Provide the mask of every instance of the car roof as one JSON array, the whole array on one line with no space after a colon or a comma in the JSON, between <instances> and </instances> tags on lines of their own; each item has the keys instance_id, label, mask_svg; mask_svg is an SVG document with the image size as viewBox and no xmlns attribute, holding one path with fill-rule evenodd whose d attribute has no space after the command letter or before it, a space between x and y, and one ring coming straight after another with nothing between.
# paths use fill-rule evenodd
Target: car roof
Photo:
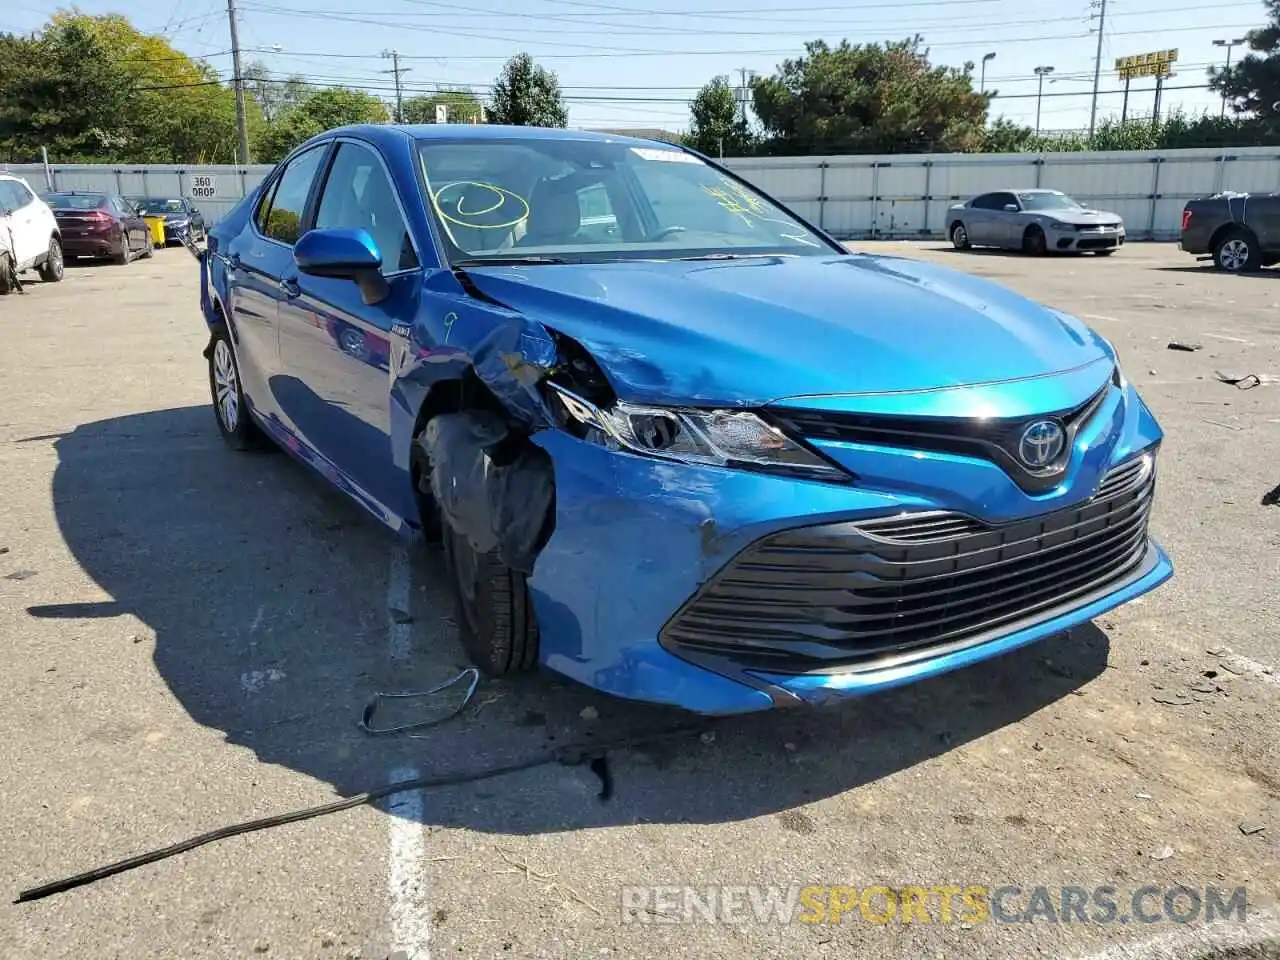
<instances>
[{"instance_id":1,"label":"car roof","mask_svg":"<svg viewBox=\"0 0 1280 960\"><path fill-rule=\"evenodd\" d=\"M353 135L375 142L383 142L397 136L406 136L418 140L459 141L490 140L548 140L633 143L639 145L661 144L671 149L682 149L678 146L662 141L582 130L488 124L456 124L366 125L340 127L327 131L316 138L338 135Z\"/></svg>"}]
</instances>

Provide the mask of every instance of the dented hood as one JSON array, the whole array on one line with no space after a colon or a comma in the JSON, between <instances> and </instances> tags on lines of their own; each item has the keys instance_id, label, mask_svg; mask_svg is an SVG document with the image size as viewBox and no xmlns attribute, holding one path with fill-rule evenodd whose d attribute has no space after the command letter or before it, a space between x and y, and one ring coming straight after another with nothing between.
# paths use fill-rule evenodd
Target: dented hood
<instances>
[{"instance_id":1,"label":"dented hood","mask_svg":"<svg viewBox=\"0 0 1280 960\"><path fill-rule=\"evenodd\" d=\"M1098 337L1078 321L1041 306L991 282L921 262L896 258L855 255L824 257L774 257L724 261L663 261L468 268L479 289L542 324L576 339L594 355L623 399L657 403L759 405L795 396L913 391L1031 377L1069 370L1107 355Z\"/></svg>"}]
</instances>

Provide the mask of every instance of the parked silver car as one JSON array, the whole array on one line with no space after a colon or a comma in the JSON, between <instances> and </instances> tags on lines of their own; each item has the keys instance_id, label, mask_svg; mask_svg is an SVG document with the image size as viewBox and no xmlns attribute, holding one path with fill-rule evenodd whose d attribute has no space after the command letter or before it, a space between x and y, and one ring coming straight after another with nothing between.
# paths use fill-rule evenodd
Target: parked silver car
<instances>
[{"instance_id":1,"label":"parked silver car","mask_svg":"<svg viewBox=\"0 0 1280 960\"><path fill-rule=\"evenodd\" d=\"M1062 192L1046 189L992 191L951 207L948 212L948 235L954 247L959 250L982 246L1021 249L1031 253L1089 251L1105 256L1110 254L1124 243L1125 231L1122 219L1115 213L1089 209Z\"/></svg>"}]
</instances>

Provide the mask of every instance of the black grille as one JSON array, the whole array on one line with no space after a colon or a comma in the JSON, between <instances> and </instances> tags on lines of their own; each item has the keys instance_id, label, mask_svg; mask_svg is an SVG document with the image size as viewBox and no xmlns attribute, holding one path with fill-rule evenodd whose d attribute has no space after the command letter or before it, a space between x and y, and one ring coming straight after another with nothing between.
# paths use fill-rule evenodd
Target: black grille
<instances>
[{"instance_id":1,"label":"black grille","mask_svg":"<svg viewBox=\"0 0 1280 960\"><path fill-rule=\"evenodd\" d=\"M827 439L889 447L949 453L983 459L997 463L1026 491L1036 493L1050 489L1060 483L1063 468L1069 459L1076 434L1097 412L1110 386L1105 385L1084 403L1072 409L1028 418L1004 419L918 418L790 409L771 409L769 413L782 429L799 438ZM1018 443L1027 424L1044 419L1057 420L1067 435L1063 450L1057 461L1039 470L1028 469L1018 457Z\"/></svg>"},{"instance_id":2,"label":"black grille","mask_svg":"<svg viewBox=\"0 0 1280 960\"><path fill-rule=\"evenodd\" d=\"M784 670L811 670L875 660L935 645L974 642L993 631L1051 616L1130 576L1147 553L1147 522L1154 486L1154 459L1147 454L1107 473L1094 496L1084 504L1026 520L992 526L959 514L934 512L788 530L763 539L739 554L666 625L662 643L696 653L726 655L739 665Z\"/></svg>"}]
</instances>

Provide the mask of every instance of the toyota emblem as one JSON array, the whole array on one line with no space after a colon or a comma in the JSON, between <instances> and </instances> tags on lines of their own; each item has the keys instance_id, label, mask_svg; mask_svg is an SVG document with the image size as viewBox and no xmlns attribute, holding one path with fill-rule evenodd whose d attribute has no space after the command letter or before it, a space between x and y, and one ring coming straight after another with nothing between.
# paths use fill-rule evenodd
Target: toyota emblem
<instances>
[{"instance_id":1,"label":"toyota emblem","mask_svg":"<svg viewBox=\"0 0 1280 960\"><path fill-rule=\"evenodd\" d=\"M1054 463L1063 451L1065 444L1065 434L1063 428L1054 420L1037 420L1027 425L1022 432L1018 446L1018 456L1026 466L1033 469L1043 469Z\"/></svg>"}]
</instances>

